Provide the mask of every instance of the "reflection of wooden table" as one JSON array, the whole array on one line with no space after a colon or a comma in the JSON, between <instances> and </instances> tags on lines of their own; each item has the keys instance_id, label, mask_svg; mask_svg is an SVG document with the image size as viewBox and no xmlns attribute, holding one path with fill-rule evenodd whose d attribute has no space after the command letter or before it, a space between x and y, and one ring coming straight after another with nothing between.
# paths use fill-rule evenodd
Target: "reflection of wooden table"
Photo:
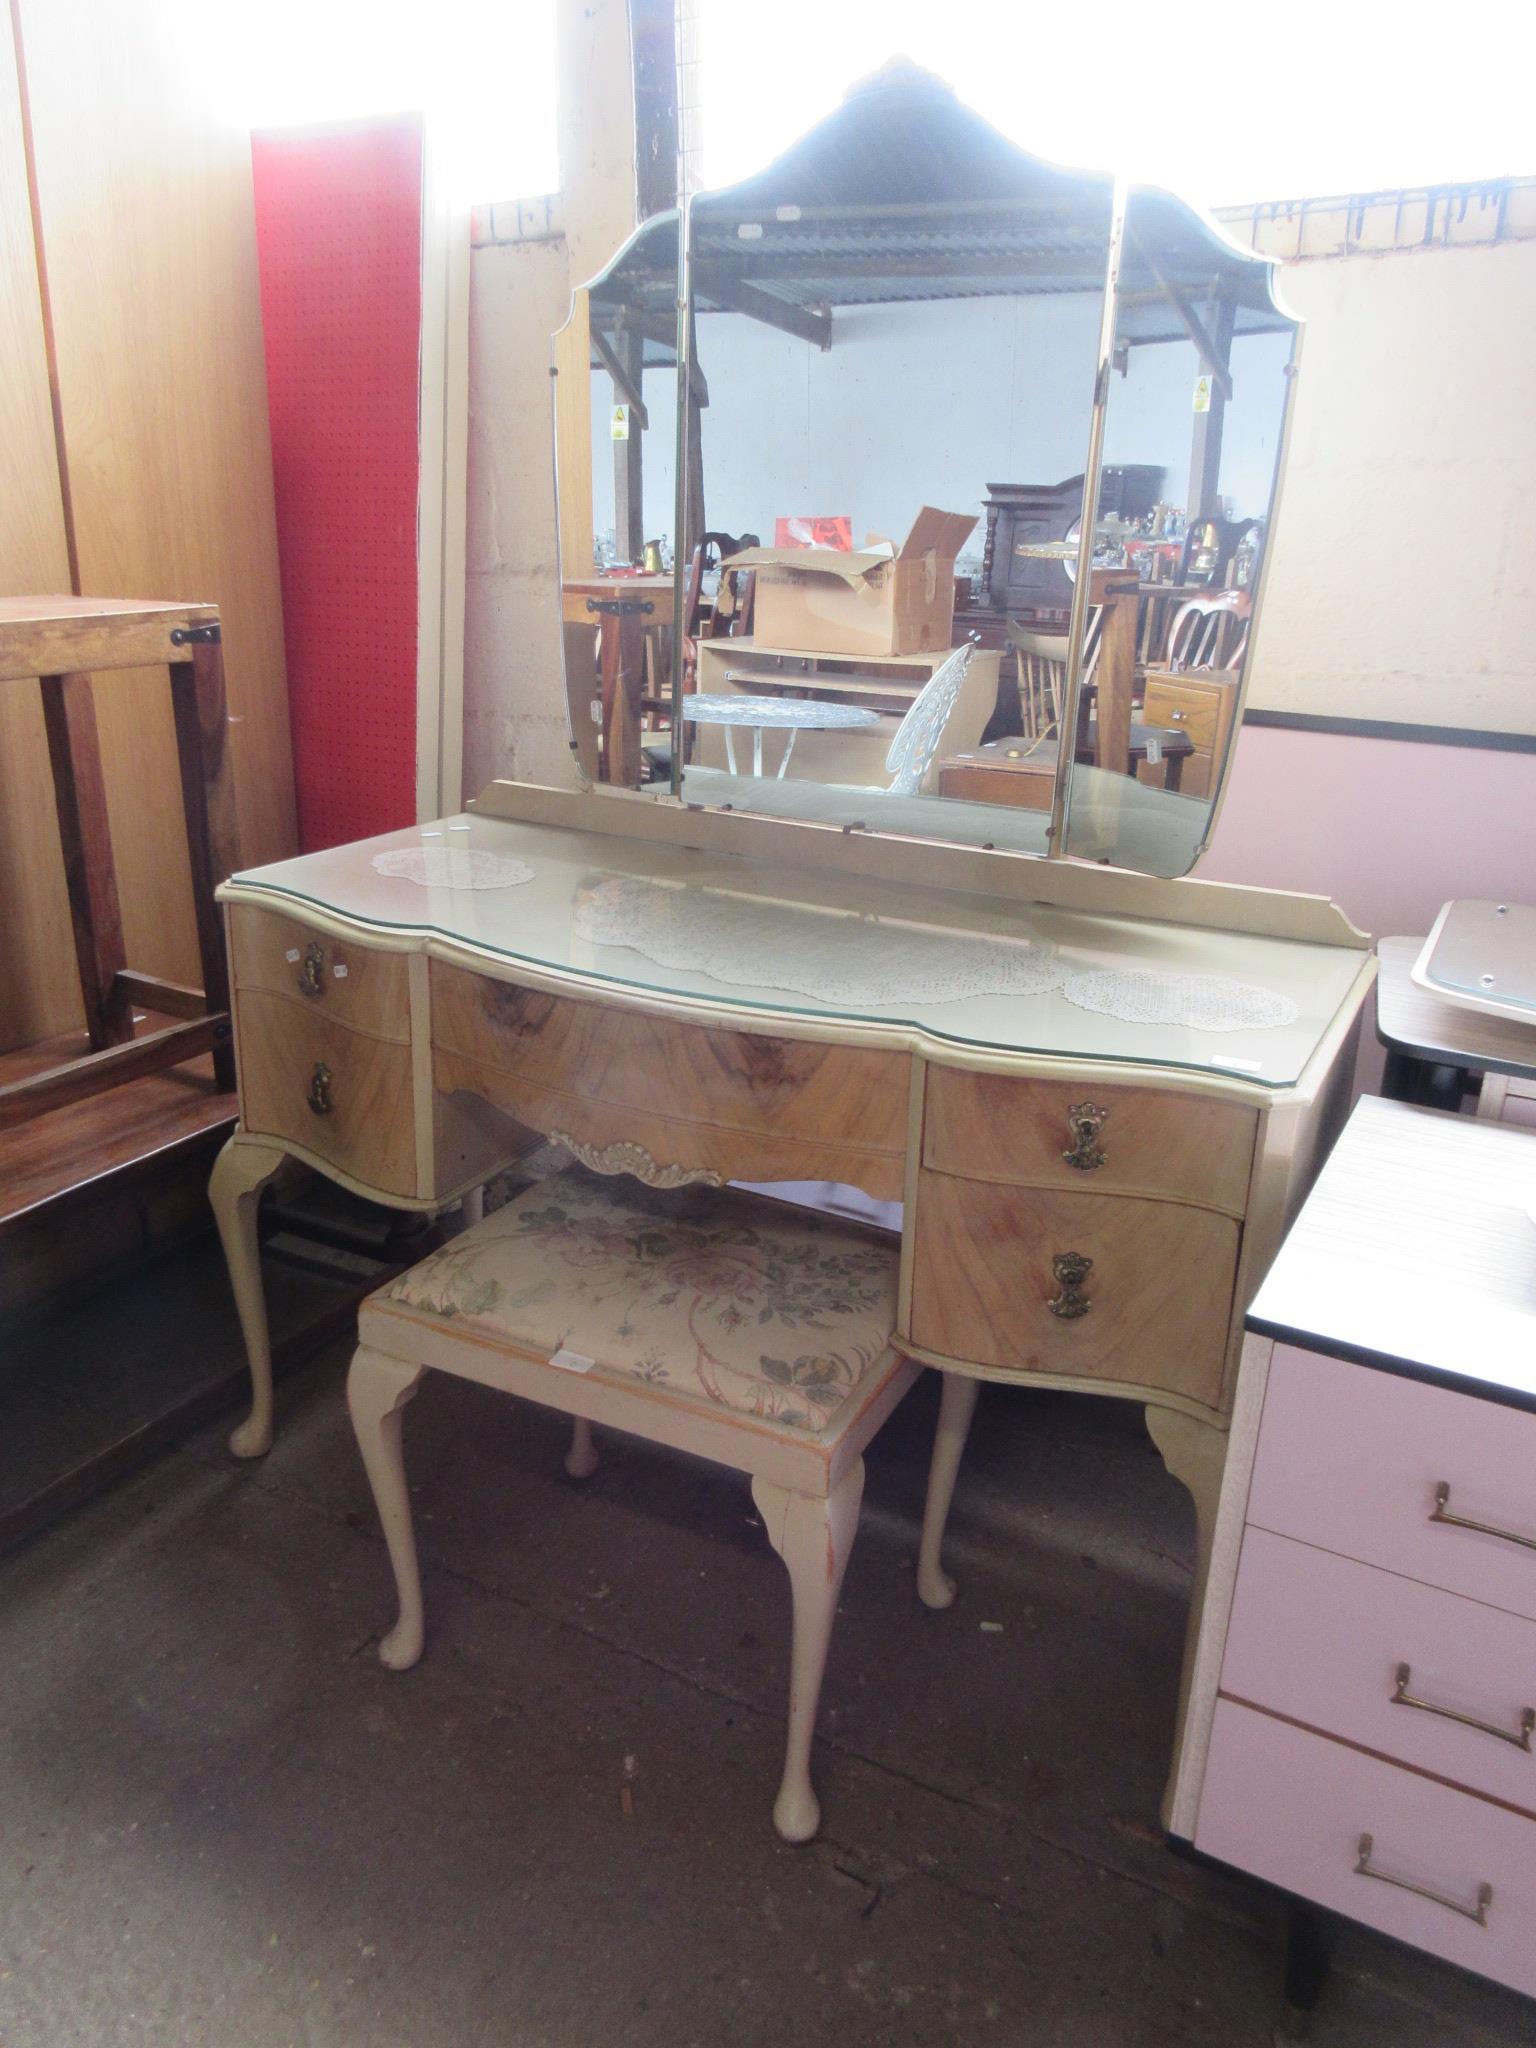
<instances>
[{"instance_id":1,"label":"reflection of wooden table","mask_svg":"<svg viewBox=\"0 0 1536 2048\"><path fill-rule=\"evenodd\" d=\"M598 781L621 787L639 787L642 768L640 737L645 678L645 632L661 628L671 629L674 617L674 582L670 574L573 579L562 584L563 621L567 625L595 625L598 630L598 678L601 713Z\"/></svg>"},{"instance_id":2,"label":"reflection of wooden table","mask_svg":"<svg viewBox=\"0 0 1536 2048\"><path fill-rule=\"evenodd\" d=\"M939 795L1038 810L1049 811L1057 761L1057 742L1048 739L1032 747L1025 739L1009 738L952 756L938 766ZM1132 771L1146 762L1155 745L1165 769L1164 788L1178 792L1183 759L1195 750L1188 734L1132 723L1127 748ZM1092 762L1097 759L1094 729L1090 724L1088 739L1078 758Z\"/></svg>"},{"instance_id":3,"label":"reflection of wooden table","mask_svg":"<svg viewBox=\"0 0 1536 2048\"><path fill-rule=\"evenodd\" d=\"M1377 1036L1388 1052L1381 1093L1388 1098L1456 1111L1474 1073L1484 1076L1478 1102L1479 1117L1498 1118L1509 1095L1536 1096L1536 1025L1476 1011L1448 1002L1414 984L1410 972L1425 942L1417 937L1387 937L1378 941Z\"/></svg>"}]
</instances>

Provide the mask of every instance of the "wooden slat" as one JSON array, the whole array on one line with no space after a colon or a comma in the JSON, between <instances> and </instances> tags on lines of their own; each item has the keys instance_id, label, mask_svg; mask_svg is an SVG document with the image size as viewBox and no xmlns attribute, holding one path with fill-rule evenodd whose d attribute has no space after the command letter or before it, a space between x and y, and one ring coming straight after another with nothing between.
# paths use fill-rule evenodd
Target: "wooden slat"
<instances>
[{"instance_id":1,"label":"wooden slat","mask_svg":"<svg viewBox=\"0 0 1536 2048\"><path fill-rule=\"evenodd\" d=\"M222 919L213 892L240 864L240 844L233 775L229 759L225 682L221 648L218 643L199 643L191 651L191 659L171 665L170 681L202 983L210 1011L229 1010L229 979ZM227 1041L215 1048L215 1072L221 1088L235 1085L233 1046Z\"/></svg>"},{"instance_id":2,"label":"wooden slat","mask_svg":"<svg viewBox=\"0 0 1536 2048\"><path fill-rule=\"evenodd\" d=\"M185 657L170 635L219 621L216 605L170 604L47 596L0 599L0 682L46 674L165 664Z\"/></svg>"},{"instance_id":3,"label":"wooden slat","mask_svg":"<svg viewBox=\"0 0 1536 2048\"><path fill-rule=\"evenodd\" d=\"M7 16L0 28L0 507L0 591L66 589L70 574L50 401L46 347L31 221L14 50ZM69 917L39 693L35 684L0 687L0 903L4 913L0 943L0 1051L71 1030L82 1017L74 957L64 938Z\"/></svg>"},{"instance_id":4,"label":"wooden slat","mask_svg":"<svg viewBox=\"0 0 1536 2048\"><path fill-rule=\"evenodd\" d=\"M88 1034L94 1048L120 1044L133 1035L127 995L116 983L125 955L90 677L82 673L48 674L40 681L58 827L63 853L75 954Z\"/></svg>"},{"instance_id":5,"label":"wooden slat","mask_svg":"<svg viewBox=\"0 0 1536 2048\"><path fill-rule=\"evenodd\" d=\"M119 1086L122 1082L159 1071L210 1050L223 1041L228 1031L228 1017L211 1017L177 1024L53 1069L30 1079L0 1088L0 1130L5 1130L45 1113Z\"/></svg>"},{"instance_id":6,"label":"wooden slat","mask_svg":"<svg viewBox=\"0 0 1536 2048\"><path fill-rule=\"evenodd\" d=\"M203 991L125 968L117 974L117 983L129 1000L159 1014L184 1019L201 1018L207 1014L208 1004Z\"/></svg>"}]
</instances>

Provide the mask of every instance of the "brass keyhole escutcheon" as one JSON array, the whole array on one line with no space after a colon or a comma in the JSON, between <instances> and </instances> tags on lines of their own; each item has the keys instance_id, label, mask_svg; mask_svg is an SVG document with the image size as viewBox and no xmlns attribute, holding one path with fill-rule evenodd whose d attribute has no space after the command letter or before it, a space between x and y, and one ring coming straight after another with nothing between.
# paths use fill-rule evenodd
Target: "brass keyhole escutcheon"
<instances>
[{"instance_id":1,"label":"brass keyhole escutcheon","mask_svg":"<svg viewBox=\"0 0 1536 2048\"><path fill-rule=\"evenodd\" d=\"M1110 1110L1105 1106L1098 1106L1088 1100L1068 1107L1067 1118L1070 1143L1062 1155L1065 1162L1077 1170L1093 1171L1105 1163L1108 1154L1096 1143Z\"/></svg>"},{"instance_id":2,"label":"brass keyhole escutcheon","mask_svg":"<svg viewBox=\"0 0 1536 2048\"><path fill-rule=\"evenodd\" d=\"M315 1062L307 1097L308 1106L316 1115L329 1115L334 1107L331 1094L332 1072L324 1062Z\"/></svg>"},{"instance_id":3,"label":"brass keyhole escutcheon","mask_svg":"<svg viewBox=\"0 0 1536 2048\"><path fill-rule=\"evenodd\" d=\"M317 942L312 942L307 949L297 978L301 992L310 997L320 997L324 991L323 977L324 959L324 948Z\"/></svg>"},{"instance_id":4,"label":"brass keyhole escutcheon","mask_svg":"<svg viewBox=\"0 0 1536 2048\"><path fill-rule=\"evenodd\" d=\"M1093 1266L1093 1260L1077 1252L1063 1252L1052 1257L1052 1272L1060 1291L1048 1299L1047 1306L1052 1314L1063 1320L1077 1319L1087 1314L1092 1304L1083 1292L1083 1285Z\"/></svg>"}]
</instances>

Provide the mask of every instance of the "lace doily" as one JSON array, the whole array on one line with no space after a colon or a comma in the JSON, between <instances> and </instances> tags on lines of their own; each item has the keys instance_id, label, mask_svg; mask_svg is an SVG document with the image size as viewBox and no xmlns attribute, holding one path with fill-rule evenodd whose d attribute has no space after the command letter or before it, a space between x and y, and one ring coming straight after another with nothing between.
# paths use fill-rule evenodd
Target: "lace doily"
<instances>
[{"instance_id":1,"label":"lace doily","mask_svg":"<svg viewBox=\"0 0 1536 2048\"><path fill-rule=\"evenodd\" d=\"M1027 942L868 922L617 877L602 883L575 911L576 932L596 944L629 947L660 966L704 972L715 980L767 987L855 1007L948 1002L981 995L1031 995L1059 988L1065 975L1050 951Z\"/></svg>"},{"instance_id":2,"label":"lace doily","mask_svg":"<svg viewBox=\"0 0 1536 2048\"><path fill-rule=\"evenodd\" d=\"M404 879L426 887L482 890L518 886L531 880L534 869L520 860L478 849L422 846L381 853L372 857L371 866L382 875Z\"/></svg>"},{"instance_id":3,"label":"lace doily","mask_svg":"<svg viewBox=\"0 0 1536 2048\"><path fill-rule=\"evenodd\" d=\"M1116 969L1080 973L1066 980L1062 992L1066 1000L1080 1008L1133 1023L1172 1025L1212 1032L1275 1028L1293 1022L1298 1014L1294 1001L1272 990L1221 976Z\"/></svg>"}]
</instances>

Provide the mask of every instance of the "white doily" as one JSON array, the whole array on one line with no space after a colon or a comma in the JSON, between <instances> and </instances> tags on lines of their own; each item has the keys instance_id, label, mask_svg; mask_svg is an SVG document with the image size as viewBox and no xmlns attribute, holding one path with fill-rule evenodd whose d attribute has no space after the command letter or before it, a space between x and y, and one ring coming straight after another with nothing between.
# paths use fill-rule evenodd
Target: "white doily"
<instances>
[{"instance_id":1,"label":"white doily","mask_svg":"<svg viewBox=\"0 0 1536 2048\"><path fill-rule=\"evenodd\" d=\"M482 850L447 847L412 847L373 855L371 865L381 875L404 879L426 887L483 890L521 885L532 879L534 869L520 860Z\"/></svg>"},{"instance_id":2,"label":"white doily","mask_svg":"<svg viewBox=\"0 0 1536 2048\"><path fill-rule=\"evenodd\" d=\"M1270 989L1220 976L1117 969L1079 973L1066 981L1062 991L1066 1000L1083 1009L1133 1023L1172 1025L1212 1032L1275 1028L1293 1022L1298 1014L1294 1001Z\"/></svg>"},{"instance_id":3,"label":"white doily","mask_svg":"<svg viewBox=\"0 0 1536 2048\"><path fill-rule=\"evenodd\" d=\"M934 932L915 926L870 922L616 877L602 883L575 911L576 932L593 943L631 948L662 967L704 972L717 981L766 987L856 1007L918 1002L941 1003L982 995L1031 995L1059 988L1065 973L1049 951L1020 940Z\"/></svg>"}]
</instances>

